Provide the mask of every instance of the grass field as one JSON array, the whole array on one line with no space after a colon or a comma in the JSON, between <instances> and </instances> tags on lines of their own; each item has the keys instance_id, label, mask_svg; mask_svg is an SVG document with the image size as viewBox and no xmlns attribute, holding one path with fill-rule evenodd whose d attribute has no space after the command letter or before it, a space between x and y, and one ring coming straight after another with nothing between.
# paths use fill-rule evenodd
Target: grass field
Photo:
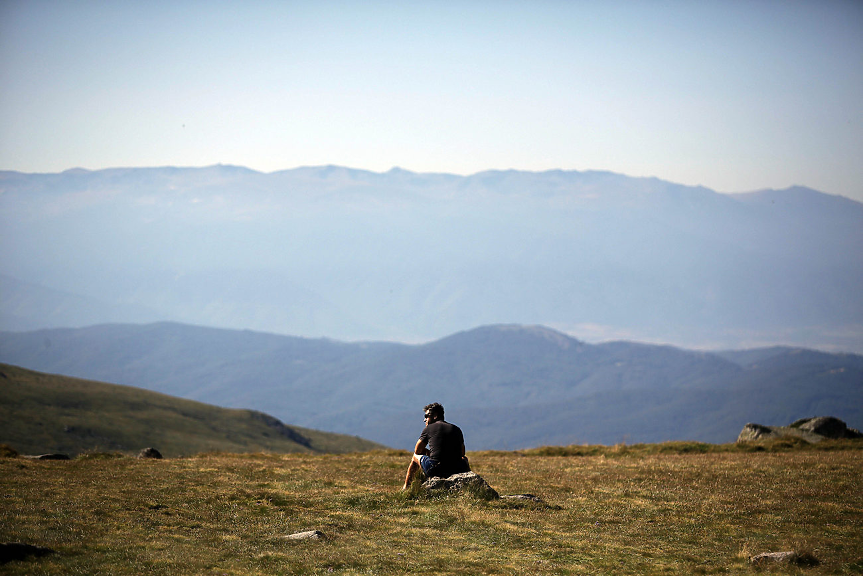
<instances>
[{"instance_id":1,"label":"grass field","mask_svg":"<svg viewBox=\"0 0 863 576\"><path fill-rule=\"evenodd\" d=\"M339 455L207 454L188 458L145 460L94 453L68 461L37 461L18 458L0 458L0 488L2 492L0 542L17 542L51 548L56 553L0 565L0 573L17 574L549 574L752 573L747 556L761 552L794 550L808 558L810 564L768 568L769 572L819 574L863 574L863 451L848 443L823 444L817 450L788 446L762 452L681 444L633 447L591 447L536 451L469 453L473 466L500 494L534 493L548 504L485 501L466 496L431 498L416 491L399 493L409 454L387 451ZM316 528L326 534L323 540L291 541L283 536Z\"/></svg>"}]
</instances>

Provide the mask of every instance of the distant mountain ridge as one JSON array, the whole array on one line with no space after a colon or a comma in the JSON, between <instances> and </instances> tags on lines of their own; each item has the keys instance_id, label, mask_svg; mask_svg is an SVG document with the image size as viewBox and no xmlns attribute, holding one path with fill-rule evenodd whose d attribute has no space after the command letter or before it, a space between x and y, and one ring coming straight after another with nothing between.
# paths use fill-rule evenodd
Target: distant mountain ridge
<instances>
[{"instance_id":1,"label":"distant mountain ridge","mask_svg":"<svg viewBox=\"0 0 863 576\"><path fill-rule=\"evenodd\" d=\"M489 171L467 176L415 173L399 169L378 173L335 166L307 167L265 174L234 165L201 168L125 168L45 174L0 173L0 280L0 329L26 330L105 323L166 321L346 340L428 341L477 326L504 323L545 325L595 342L623 338L713 349L782 345L863 352L863 203L801 187L736 194L601 171ZM76 298L85 303L71 310L67 303Z\"/></svg>"},{"instance_id":2,"label":"distant mountain ridge","mask_svg":"<svg viewBox=\"0 0 863 576\"><path fill-rule=\"evenodd\" d=\"M0 309L0 326L7 330L26 330L32 327L32 318L39 316L51 317L57 326L84 326L90 324L92 319L107 314L125 322L145 321L159 315L154 311L138 306L122 305L118 304L110 305L93 298L80 296L20 281L0 273L0 285L3 291L3 305Z\"/></svg>"},{"instance_id":3,"label":"distant mountain ridge","mask_svg":"<svg viewBox=\"0 0 863 576\"><path fill-rule=\"evenodd\" d=\"M111 325L0 334L0 361L48 372L136 386L221 406L265 411L290 424L363 437L391 447L411 449L422 426L420 409L430 401L443 402L449 418L463 427L472 449L506 449L579 443L656 442L671 440L732 442L746 422L783 422L820 414L831 414L858 428L863 420L863 355L826 353L790 347L718 353L695 352L672 347L622 342L591 345L542 326L494 325L464 331L419 346L374 341L353 343L162 323L147 325Z\"/></svg>"}]
</instances>

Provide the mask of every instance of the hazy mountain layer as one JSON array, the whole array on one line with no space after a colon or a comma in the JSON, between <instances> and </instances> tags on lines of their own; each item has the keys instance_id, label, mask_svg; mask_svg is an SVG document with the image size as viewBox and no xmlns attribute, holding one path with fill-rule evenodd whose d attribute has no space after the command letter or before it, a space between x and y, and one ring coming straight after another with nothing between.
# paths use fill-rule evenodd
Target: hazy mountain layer
<instances>
[{"instance_id":1,"label":"hazy mountain layer","mask_svg":"<svg viewBox=\"0 0 863 576\"><path fill-rule=\"evenodd\" d=\"M352 340L428 341L479 325L500 323L543 324L591 341L621 338L675 343L684 347L737 348L779 343L863 353L863 204L803 188L732 195L650 179L599 172L486 172L466 177L395 170L381 174L336 167L306 168L266 174L227 165L198 169L162 168L147 169L75 170L57 174L0 173L0 329L15 330L165 320L203 325Z\"/></svg>"},{"instance_id":2,"label":"hazy mountain layer","mask_svg":"<svg viewBox=\"0 0 863 576\"><path fill-rule=\"evenodd\" d=\"M36 370L136 386L221 406L262 410L290 424L364 437L397 448L411 449L422 426L422 406L434 400L445 404L448 418L463 426L472 449L502 449L578 443L657 442L669 440L733 441L746 422L782 423L817 415L834 415L858 429L863 421L863 356L780 348L714 354L625 342L590 345L544 327L502 325L479 328L426 344L348 343L161 323L150 325L114 325L0 334L0 360Z\"/></svg>"}]
</instances>

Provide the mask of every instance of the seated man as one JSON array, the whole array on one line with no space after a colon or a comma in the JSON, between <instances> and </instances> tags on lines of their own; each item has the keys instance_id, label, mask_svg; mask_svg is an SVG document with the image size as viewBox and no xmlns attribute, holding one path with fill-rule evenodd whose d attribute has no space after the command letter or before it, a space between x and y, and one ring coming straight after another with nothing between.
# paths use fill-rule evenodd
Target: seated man
<instances>
[{"instance_id":1,"label":"seated man","mask_svg":"<svg viewBox=\"0 0 863 576\"><path fill-rule=\"evenodd\" d=\"M465 446L462 432L459 427L444 420L444 409L439 403L433 403L426 406L424 410L424 419L427 425L422 432L416 445L406 476L403 491L408 488L415 473L421 468L427 477L447 477L453 474L470 471L468 460L465 455Z\"/></svg>"}]
</instances>

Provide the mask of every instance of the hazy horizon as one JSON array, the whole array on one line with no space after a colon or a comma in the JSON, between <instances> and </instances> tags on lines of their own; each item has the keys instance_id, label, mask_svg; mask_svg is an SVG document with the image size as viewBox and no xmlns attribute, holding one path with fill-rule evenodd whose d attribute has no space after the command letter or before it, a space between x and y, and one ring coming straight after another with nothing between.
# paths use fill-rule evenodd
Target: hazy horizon
<instances>
[{"instance_id":1,"label":"hazy horizon","mask_svg":"<svg viewBox=\"0 0 863 576\"><path fill-rule=\"evenodd\" d=\"M736 195L649 178L635 178L608 172L485 172L470 177L397 171L374 173L333 166L263 174L232 166L199 169L159 168L40 175L6 174L0 184L0 238L7 247L0 259L0 274L51 290L4 284L0 325L9 328L77 326L108 321L147 322L158 320L342 340L426 341L487 324L541 324L589 341L624 339L710 349L779 344L863 352L863 301L858 290L863 277L858 247L863 245L863 203L805 188Z\"/></svg>"},{"instance_id":2,"label":"hazy horizon","mask_svg":"<svg viewBox=\"0 0 863 576\"><path fill-rule=\"evenodd\" d=\"M242 165L265 173L301 166L339 165L381 173L397 166L419 173L473 174L487 170L605 170L637 177L653 177L728 193L801 185L863 202L863 126L860 103L863 99L863 4L847 1L669 2L466 2L433 5L378 2L182 2L137 4L91 1L56 3L10 0L0 7L0 169L49 174L78 167L93 170L115 167Z\"/></svg>"},{"instance_id":3,"label":"hazy horizon","mask_svg":"<svg viewBox=\"0 0 863 576\"><path fill-rule=\"evenodd\" d=\"M94 169L77 166L55 171L41 171L33 172L0 168L0 172L7 172L39 176L58 175L80 171L88 173L118 171L138 169L147 170L175 169L182 170L202 170L222 168L236 168L263 175L270 175L304 170L337 169L383 176L390 173L399 171L420 176L451 176L468 178L489 173L509 173L513 172L539 175L553 173L607 174L645 180L658 180L693 188L702 188L718 194L733 196L768 191L780 191L798 188L804 188L828 195L842 197L863 204L863 200L854 198L841 194L835 194L797 183L780 188L770 187L729 192L714 189L704 185L691 185L666 179L656 175L646 176L638 176L607 170L586 169L582 170L554 168L531 170L521 170L513 168L491 168L463 174L445 171L416 171L397 166L382 170L374 170L353 166L347 166L330 163L324 164L294 166L271 170L259 170L239 164L218 162L214 164L192 165L171 164L147 166L112 166Z\"/></svg>"}]
</instances>

